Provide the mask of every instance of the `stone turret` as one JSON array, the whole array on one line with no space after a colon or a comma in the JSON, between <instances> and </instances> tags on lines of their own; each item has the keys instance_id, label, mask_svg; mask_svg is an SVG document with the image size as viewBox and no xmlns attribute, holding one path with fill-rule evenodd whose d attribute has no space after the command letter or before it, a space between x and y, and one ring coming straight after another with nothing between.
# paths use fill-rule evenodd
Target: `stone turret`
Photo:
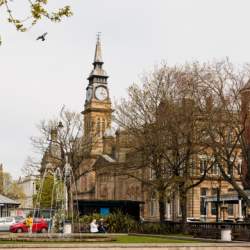
<instances>
[{"instance_id":1,"label":"stone turret","mask_svg":"<svg viewBox=\"0 0 250 250\"><path fill-rule=\"evenodd\" d=\"M95 49L95 53L93 65L93 69L90 74L88 78L88 85L86 89L86 97L83 114L84 116L84 140L85 150L84 154L88 157L89 156L97 156L103 153L104 147L103 135L106 129L110 128L111 124L111 112L112 114L111 102L109 94L108 82L107 81L108 77L107 74L103 68L103 63L100 36L98 35Z\"/></svg>"}]
</instances>

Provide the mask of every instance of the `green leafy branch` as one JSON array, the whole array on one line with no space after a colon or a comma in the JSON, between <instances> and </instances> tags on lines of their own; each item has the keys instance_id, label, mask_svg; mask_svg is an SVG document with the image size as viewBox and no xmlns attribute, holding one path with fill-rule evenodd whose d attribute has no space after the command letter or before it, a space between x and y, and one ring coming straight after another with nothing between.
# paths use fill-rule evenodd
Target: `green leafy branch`
<instances>
[{"instance_id":1,"label":"green leafy branch","mask_svg":"<svg viewBox=\"0 0 250 250\"><path fill-rule=\"evenodd\" d=\"M46 8L49 0L27 0L30 6L30 16L29 16L22 20L17 18L13 15L13 11L9 4L11 0L0 0L0 7L1 7L5 6L8 16L7 18L8 22L14 25L17 31L24 32L25 32L30 28L36 24L40 20L44 18L46 18L53 22L60 22L65 17L69 17L73 15L70 6L67 5L61 8L60 8L53 12L49 12ZM0 35L0 46L2 42ZM28 25L27 21L29 21Z\"/></svg>"}]
</instances>

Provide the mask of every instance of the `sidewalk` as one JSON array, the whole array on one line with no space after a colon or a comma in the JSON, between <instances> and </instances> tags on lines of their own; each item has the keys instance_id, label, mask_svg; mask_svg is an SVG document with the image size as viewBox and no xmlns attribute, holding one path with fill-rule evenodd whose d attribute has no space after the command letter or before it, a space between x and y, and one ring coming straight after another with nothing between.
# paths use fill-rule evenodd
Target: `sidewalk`
<instances>
[{"instance_id":1,"label":"sidewalk","mask_svg":"<svg viewBox=\"0 0 250 250\"><path fill-rule=\"evenodd\" d=\"M43 244L45 243L39 244L22 244L24 243L16 244L1 244L0 249L7 249L20 250L20 248L30 250L41 249L39 250L46 249L60 250L64 249L71 250L78 249L91 250L104 249L117 250L121 249L136 250L141 249L141 250L145 249L158 250L156 249L167 250L213 250L232 250L236 249L245 250L250 250L250 243L240 243L235 243L170 243L165 244L161 243L154 244L156 243L149 243L145 244L138 243L128 244L106 243L108 244L82 243L72 243L63 244L49 243Z\"/></svg>"}]
</instances>

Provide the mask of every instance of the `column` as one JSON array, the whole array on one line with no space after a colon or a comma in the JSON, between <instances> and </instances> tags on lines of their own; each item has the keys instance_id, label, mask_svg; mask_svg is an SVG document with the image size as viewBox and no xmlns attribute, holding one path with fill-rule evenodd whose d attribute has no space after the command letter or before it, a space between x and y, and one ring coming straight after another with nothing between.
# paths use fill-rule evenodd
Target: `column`
<instances>
[{"instance_id":1,"label":"column","mask_svg":"<svg viewBox=\"0 0 250 250\"><path fill-rule=\"evenodd\" d=\"M242 210L242 201L243 200L239 199L238 207L239 213L239 217L238 221L243 221Z\"/></svg>"}]
</instances>

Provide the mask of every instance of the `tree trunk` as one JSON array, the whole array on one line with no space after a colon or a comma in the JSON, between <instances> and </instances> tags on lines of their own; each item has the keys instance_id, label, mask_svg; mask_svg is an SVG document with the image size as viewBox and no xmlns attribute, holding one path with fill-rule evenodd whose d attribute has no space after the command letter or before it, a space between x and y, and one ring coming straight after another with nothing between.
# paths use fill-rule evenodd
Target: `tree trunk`
<instances>
[{"instance_id":1,"label":"tree trunk","mask_svg":"<svg viewBox=\"0 0 250 250\"><path fill-rule=\"evenodd\" d=\"M187 222L187 194L186 190L184 190L183 186L180 186L180 195L179 197L180 201L181 215L182 231L185 235L186 234L188 233Z\"/></svg>"},{"instance_id":2,"label":"tree trunk","mask_svg":"<svg viewBox=\"0 0 250 250\"><path fill-rule=\"evenodd\" d=\"M165 219L166 204L165 199L165 191L163 192L159 192L159 211L160 219L160 223L164 223Z\"/></svg>"}]
</instances>

